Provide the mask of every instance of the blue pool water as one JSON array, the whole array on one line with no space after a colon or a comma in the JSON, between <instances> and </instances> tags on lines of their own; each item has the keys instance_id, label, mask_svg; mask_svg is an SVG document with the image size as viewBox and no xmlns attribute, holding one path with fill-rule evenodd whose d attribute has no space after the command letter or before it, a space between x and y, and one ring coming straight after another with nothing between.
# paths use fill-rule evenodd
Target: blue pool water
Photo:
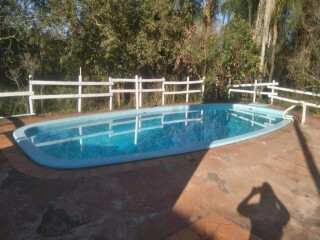
<instances>
[{"instance_id":1,"label":"blue pool water","mask_svg":"<svg viewBox=\"0 0 320 240\"><path fill-rule=\"evenodd\" d=\"M153 108L115 112L44 122L22 127L14 132L15 139L25 152L35 161L43 165L59 168L78 168L119 163L175 154L199 150L231 143L261 135L279 128L290 122L282 119L282 111L237 104L203 104L201 105L189 105Z\"/></svg>"}]
</instances>

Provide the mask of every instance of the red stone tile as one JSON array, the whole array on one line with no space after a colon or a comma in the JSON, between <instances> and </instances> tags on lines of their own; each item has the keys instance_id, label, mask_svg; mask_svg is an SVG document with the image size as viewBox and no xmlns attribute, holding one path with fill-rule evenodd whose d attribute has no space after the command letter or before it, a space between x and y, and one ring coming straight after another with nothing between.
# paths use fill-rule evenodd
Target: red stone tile
<instances>
[{"instance_id":1,"label":"red stone tile","mask_svg":"<svg viewBox=\"0 0 320 240\"><path fill-rule=\"evenodd\" d=\"M192 231L188 229L184 229L180 231L166 239L167 240L203 240L197 235L199 234L197 234Z\"/></svg>"}]
</instances>

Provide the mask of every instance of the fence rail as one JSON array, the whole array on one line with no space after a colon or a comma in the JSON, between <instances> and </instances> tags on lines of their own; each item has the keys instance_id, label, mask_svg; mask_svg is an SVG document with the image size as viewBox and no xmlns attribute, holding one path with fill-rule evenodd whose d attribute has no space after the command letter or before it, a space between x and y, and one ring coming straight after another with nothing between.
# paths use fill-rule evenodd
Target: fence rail
<instances>
[{"instance_id":1,"label":"fence rail","mask_svg":"<svg viewBox=\"0 0 320 240\"><path fill-rule=\"evenodd\" d=\"M25 91L21 92L6 92L0 93L0 98L9 97L22 97L26 96L30 98L31 97L35 94L34 93L33 91ZM24 116L35 115L32 113L27 113L23 114L19 114L8 116L0 116L0 119L11 117L19 117Z\"/></svg>"},{"instance_id":2,"label":"fence rail","mask_svg":"<svg viewBox=\"0 0 320 240\"><path fill-rule=\"evenodd\" d=\"M31 80L30 79L29 84L34 85L47 85L64 86L108 86L113 84L109 82L85 82L67 81L56 81L44 80L46 81L40 80Z\"/></svg>"},{"instance_id":3,"label":"fence rail","mask_svg":"<svg viewBox=\"0 0 320 240\"><path fill-rule=\"evenodd\" d=\"M42 95L30 96L30 99L33 100L50 99L58 99L75 98L87 98L104 97L110 97L113 95L109 93L95 93L93 94L66 94L46 95Z\"/></svg>"},{"instance_id":4,"label":"fence rail","mask_svg":"<svg viewBox=\"0 0 320 240\"><path fill-rule=\"evenodd\" d=\"M231 86L234 87L248 87L263 86L275 86L279 84L280 83L273 81L275 82L265 83L257 83L257 81L256 79L254 84L236 84Z\"/></svg>"},{"instance_id":5,"label":"fence rail","mask_svg":"<svg viewBox=\"0 0 320 240\"><path fill-rule=\"evenodd\" d=\"M320 94L316 93L310 92L299 90L287 88L279 87L268 86L268 88L270 88L276 90L288 92L300 94L311 96L318 97L320 97Z\"/></svg>"},{"instance_id":6,"label":"fence rail","mask_svg":"<svg viewBox=\"0 0 320 240\"><path fill-rule=\"evenodd\" d=\"M6 92L0 93L0 97L14 97L27 96L34 95L34 92L31 92L27 91L25 92Z\"/></svg>"}]
</instances>

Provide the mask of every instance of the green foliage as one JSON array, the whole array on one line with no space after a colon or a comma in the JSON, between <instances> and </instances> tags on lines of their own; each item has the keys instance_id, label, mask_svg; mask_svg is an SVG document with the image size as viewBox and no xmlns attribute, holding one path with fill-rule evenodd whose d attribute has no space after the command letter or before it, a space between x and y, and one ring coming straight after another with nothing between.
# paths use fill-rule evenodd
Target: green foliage
<instances>
[{"instance_id":1,"label":"green foliage","mask_svg":"<svg viewBox=\"0 0 320 240\"><path fill-rule=\"evenodd\" d=\"M246 20L249 24L251 26L253 25L254 19L256 16L259 0L224 0L221 6L222 13L226 16L230 18L233 16L235 17L239 17Z\"/></svg>"},{"instance_id":2,"label":"green foliage","mask_svg":"<svg viewBox=\"0 0 320 240\"><path fill-rule=\"evenodd\" d=\"M252 82L259 74L259 50L252 39L260 0L185 0L69 0L58 1L26 0L22 1L10 0L1 0L0 5L0 90L26 90L28 75L34 72L35 78L75 80L81 65L86 80L99 80L106 81L108 77L131 77L137 74L145 78L164 77L168 80L185 80L188 75L193 80L206 76L205 101L225 101L227 97L227 86L230 78L233 82ZM284 84L314 91L320 91L320 35L320 23L319 0L276 0L271 25L277 26L277 35L275 48L268 45L266 55L266 69L268 74L274 62L274 76ZM67 100L36 101L36 112L65 112L76 109L76 100ZM15 101L1 100L1 112L20 113L26 110L25 101L19 98ZM83 104L84 110L107 109L108 99L84 99ZM52 94L77 92L75 88L57 88L45 87L37 92ZM160 105L158 94L144 94L144 105ZM121 99L119 109L133 104L133 97L125 94ZM185 96L167 96L168 103L185 101ZM84 92L98 92L104 89L85 87ZM201 101L200 94L190 95L190 101ZM222 13L227 21L226 25L218 25ZM10 77L10 72L16 72L16 78ZM183 90L182 86L176 86L176 90Z\"/></svg>"},{"instance_id":3,"label":"green foliage","mask_svg":"<svg viewBox=\"0 0 320 240\"><path fill-rule=\"evenodd\" d=\"M258 76L258 71L257 67L259 62L259 55L255 44L252 39L251 33L251 29L249 25L245 20L238 18L233 18L223 30L222 36L223 42L222 41L221 61L224 71L223 75L231 78L235 80L243 82L251 81Z\"/></svg>"}]
</instances>

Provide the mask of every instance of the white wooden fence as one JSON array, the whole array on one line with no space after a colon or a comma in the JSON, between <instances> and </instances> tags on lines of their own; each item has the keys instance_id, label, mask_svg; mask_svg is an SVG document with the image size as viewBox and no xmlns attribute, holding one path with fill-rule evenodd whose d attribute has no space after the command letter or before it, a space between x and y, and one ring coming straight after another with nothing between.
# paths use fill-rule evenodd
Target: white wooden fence
<instances>
[{"instance_id":1,"label":"white wooden fence","mask_svg":"<svg viewBox=\"0 0 320 240\"><path fill-rule=\"evenodd\" d=\"M278 94L273 91L269 92L259 91L259 87L264 88L262 87L274 86L278 86L279 84L277 81L276 83L274 79L273 82L267 83L258 83L256 79L254 84L240 84L232 85L232 89L231 87L228 91L228 96L230 99L231 92L253 94L253 103L256 102L256 98L257 94L272 96L276 95ZM253 90L239 89L237 88L249 88L247 87L252 88L253 86ZM271 101L273 101L272 98Z\"/></svg>"},{"instance_id":2,"label":"white wooden fence","mask_svg":"<svg viewBox=\"0 0 320 240\"><path fill-rule=\"evenodd\" d=\"M281 87L277 87L279 84L273 80L273 82L269 83L257 83L257 79L254 84L244 84L232 85L232 88L230 88L228 93L230 98L231 91L232 92L253 94L253 102L256 102L256 98L257 94L267 95L270 99L270 103L273 104L274 100L275 99L287 102L292 103L298 106L302 106L302 116L301 123L304 124L306 120L306 113L307 107L311 107L318 108L320 109L320 104L307 102L279 96L277 95L281 92L286 92L293 93L310 96L316 97L320 97L320 93L316 93ZM272 91L268 92L258 91L258 87L266 87ZM290 117L286 117L286 115L288 111L293 109L295 107L289 107L284 113L284 118L293 119ZM237 89L240 88L246 88L248 87L253 87L253 90Z\"/></svg>"},{"instance_id":3,"label":"white wooden fence","mask_svg":"<svg viewBox=\"0 0 320 240\"><path fill-rule=\"evenodd\" d=\"M74 98L78 99L78 112L82 112L82 98L109 97L110 109L112 111L113 99L113 95L123 93L131 93L135 94L135 105L137 109L142 107L142 93L149 93L160 92L162 95L162 105L165 105L165 99L166 95L182 94L186 94L186 103L189 103L189 94L200 93L203 95L205 86L204 83L205 77L200 80L190 81L189 77L187 77L187 81L165 81L165 78L155 79L143 79L136 76L132 79L122 78L114 78L110 77L108 82L82 82L81 68L78 81L54 81L32 80L30 75L29 78L29 91L21 92L6 92L0 93L0 98L5 97L28 97L29 101L29 113L10 116L10 117L14 117L30 115L34 115L34 101L43 99L70 99ZM305 121L306 115L306 108L309 107L320 108L320 104L307 102L283 97L278 96L278 92L287 92L316 97L320 97L320 93L316 93L281 87L276 87L280 84L274 81L270 83L258 83L256 79L254 84L240 84L232 85L228 92L229 99L232 92L237 93L242 93L253 94L253 102L256 102L256 95L268 95L272 104L275 99L292 103L303 106L302 121L302 125ZM78 87L78 94L35 95L33 87L38 85L47 86L71 86ZM109 86L108 91L104 93L83 93L82 91L85 86ZM186 85L186 90L178 91L172 91L166 90L166 85ZM113 88L114 84L121 83L134 83L134 88L120 89ZM157 83L155 82L162 83L162 88L143 88L143 83ZM201 89L190 90L190 86L195 84L201 85ZM266 87L271 91L265 91L259 90ZM253 88L253 90L247 89L245 88Z\"/></svg>"},{"instance_id":4,"label":"white wooden fence","mask_svg":"<svg viewBox=\"0 0 320 240\"><path fill-rule=\"evenodd\" d=\"M135 94L135 103L136 109L142 106L142 93L151 93L158 92L162 93L162 105L165 105L165 95L172 94L186 94L186 103L189 103L189 94L198 93L204 93L204 79L195 81L190 81L188 76L187 81L181 82L175 82L165 81L165 78L155 79L143 79L136 76L132 79L122 78L114 78L110 77L108 82L82 82L81 68L80 70L80 74L77 81L33 80L31 75L29 78L29 91L25 92L12 92L0 93L0 97L27 96L29 101L29 114L23 114L26 115L35 115L34 106L34 100L57 99L78 99L78 112L82 112L82 98L109 97L109 107L112 111L113 99L113 95L123 93L131 93ZM34 91L34 86L73 86L78 88L78 94L62 94L36 95ZM83 87L87 86L109 86L108 91L104 93L83 93ZM179 91L171 92L166 90L165 86L172 84L181 84L186 85L186 91ZM125 89L114 88L113 86L119 83L134 83L134 87ZM162 83L162 88L143 88L143 83L155 83L157 82ZM191 84L201 84L201 89L197 90L189 90Z\"/></svg>"},{"instance_id":5,"label":"white wooden fence","mask_svg":"<svg viewBox=\"0 0 320 240\"><path fill-rule=\"evenodd\" d=\"M187 81L168 81L163 83L162 105L166 104L165 103L165 96L167 95L182 94L186 94L186 103L190 102L189 101L189 94L198 93L202 93L203 96L204 91L204 87L205 87L204 83L205 79L204 76L201 80L191 81L190 81L189 77L187 77ZM167 85L186 85L186 90L178 91L166 91L165 86ZM192 84L201 84L201 89L199 90L190 90L190 85L194 85Z\"/></svg>"},{"instance_id":6,"label":"white wooden fence","mask_svg":"<svg viewBox=\"0 0 320 240\"><path fill-rule=\"evenodd\" d=\"M82 93L82 86L110 86L113 84L109 82L82 82L82 77L81 73L80 73L78 82L74 81L51 81L45 80L47 81L39 80L29 80L29 92L34 92L33 90L33 86L39 85L46 86L50 85L53 86L73 86L78 87L78 94L66 94L44 95L30 95L29 99L29 103L30 113L33 114L34 110L33 106L34 100L49 99L68 99L77 98L78 100L78 112L82 112L82 98L86 98L107 97L112 97L112 93L92 93L86 94Z\"/></svg>"},{"instance_id":7,"label":"white wooden fence","mask_svg":"<svg viewBox=\"0 0 320 240\"><path fill-rule=\"evenodd\" d=\"M165 95L182 94L186 94L186 103L190 102L189 101L189 94L198 93L204 93L204 77L202 80L190 81L189 77L187 77L187 81L165 81L165 78L155 79L144 79L140 78L136 75L134 79L109 78L109 82L113 83L113 84L122 82L125 83L135 83L134 86L136 87L129 89L116 89L110 88L110 93L134 93L136 101L135 105L137 109L142 106L142 93L149 93L158 92L162 93L162 105L165 105ZM166 90L166 85L186 85L186 90L178 91L172 91ZM143 88L143 83L154 83L158 82L162 83L162 88L148 89ZM190 85L194 85L192 84L197 84L201 85L201 89L194 90L190 90ZM110 110L112 107L110 104Z\"/></svg>"},{"instance_id":8,"label":"white wooden fence","mask_svg":"<svg viewBox=\"0 0 320 240\"><path fill-rule=\"evenodd\" d=\"M134 79L130 79L114 78L109 77L109 82L114 83L112 84L124 82L125 83L134 83L135 88L125 89L112 89L112 87L111 86L109 91L113 94L116 93L133 93L135 94L136 104L135 102L136 109L143 106L142 105L142 93L164 92L164 88L150 89L144 89L143 87L143 83L148 83L161 82L163 87L165 80L164 78L158 79L144 79L140 78L136 75ZM110 105L110 109L112 109L112 99L111 97Z\"/></svg>"}]
</instances>

